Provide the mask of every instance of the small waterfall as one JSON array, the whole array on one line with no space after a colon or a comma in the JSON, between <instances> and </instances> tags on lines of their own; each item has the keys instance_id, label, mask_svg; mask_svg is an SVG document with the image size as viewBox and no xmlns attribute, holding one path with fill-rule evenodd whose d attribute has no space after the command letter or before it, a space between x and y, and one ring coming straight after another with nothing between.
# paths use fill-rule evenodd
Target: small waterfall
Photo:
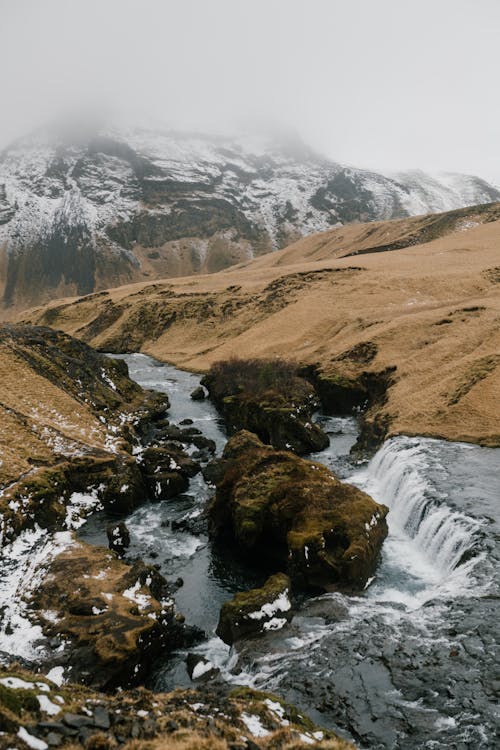
<instances>
[{"instance_id":1,"label":"small waterfall","mask_svg":"<svg viewBox=\"0 0 500 750\"><path fill-rule=\"evenodd\" d=\"M446 496L434 487L429 476L436 467L436 458L431 468L430 463L434 440L397 437L387 441L373 458L365 470L354 476L349 480L389 507L388 523L393 531L405 534L436 569L443 577L456 567L465 553L473 548L476 533L480 526L479 522L453 509L446 504ZM443 466L437 465L441 472L445 471Z\"/></svg>"}]
</instances>

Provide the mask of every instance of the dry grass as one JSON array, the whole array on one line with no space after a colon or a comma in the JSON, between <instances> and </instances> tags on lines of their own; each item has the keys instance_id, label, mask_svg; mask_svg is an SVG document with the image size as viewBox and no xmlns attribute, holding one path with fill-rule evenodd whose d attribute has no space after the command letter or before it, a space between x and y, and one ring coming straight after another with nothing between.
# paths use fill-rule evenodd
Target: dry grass
<instances>
[{"instance_id":1,"label":"dry grass","mask_svg":"<svg viewBox=\"0 0 500 750\"><path fill-rule=\"evenodd\" d=\"M0 453L2 460L0 467L0 486L15 480L18 476L33 469L33 465L53 462L55 442L61 445L74 443L100 450L105 448L106 430L90 408L37 373L7 345L0 345Z\"/></svg>"},{"instance_id":2,"label":"dry grass","mask_svg":"<svg viewBox=\"0 0 500 750\"><path fill-rule=\"evenodd\" d=\"M233 356L268 358L277 356L303 363L318 363L325 372L339 375L396 366L395 380L383 409L390 422L391 433L423 434L500 446L500 369L497 364L475 376L477 362L491 362L500 352L500 288L497 279L500 220L488 222L463 231L451 231L459 225L448 221L448 232L425 244L412 244L419 219L351 226L309 237L284 250L218 274L122 287L102 297L74 305L71 301L32 311L26 318L42 322L50 317L52 324L102 347L123 348L132 333L134 347L190 370L207 370L213 362ZM341 358L345 352L366 343L376 348L376 355L368 364ZM411 243L403 249L369 253L348 258L338 256L379 247L383 241ZM137 310L152 311L164 321L153 327L149 318L142 328ZM428 236L421 226L419 238ZM469 219L478 218L472 209Z\"/></svg>"}]
</instances>

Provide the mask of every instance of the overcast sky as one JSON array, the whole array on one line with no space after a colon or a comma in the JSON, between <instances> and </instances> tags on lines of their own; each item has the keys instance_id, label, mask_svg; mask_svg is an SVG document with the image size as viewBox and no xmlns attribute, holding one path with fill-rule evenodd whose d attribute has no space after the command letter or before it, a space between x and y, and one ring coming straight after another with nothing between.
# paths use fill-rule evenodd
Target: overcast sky
<instances>
[{"instance_id":1,"label":"overcast sky","mask_svg":"<svg viewBox=\"0 0 500 750\"><path fill-rule=\"evenodd\" d=\"M470 171L500 182L499 144L500 0L0 0L0 146L61 114L106 108L126 111L130 120L151 116L187 129L229 131L242 125L283 127L297 131L310 145L334 159L360 166L389 170L413 169Z\"/></svg>"}]
</instances>

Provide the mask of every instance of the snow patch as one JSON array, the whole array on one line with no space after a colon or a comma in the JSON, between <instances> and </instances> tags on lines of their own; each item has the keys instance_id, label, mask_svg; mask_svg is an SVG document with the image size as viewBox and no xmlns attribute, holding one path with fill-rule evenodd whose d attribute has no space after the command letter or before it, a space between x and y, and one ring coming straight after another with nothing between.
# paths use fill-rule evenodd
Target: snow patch
<instances>
[{"instance_id":1,"label":"snow patch","mask_svg":"<svg viewBox=\"0 0 500 750\"><path fill-rule=\"evenodd\" d=\"M248 729L253 736L259 737L263 737L269 735L270 733L263 725L260 718L258 716L242 712L241 719Z\"/></svg>"},{"instance_id":2,"label":"snow patch","mask_svg":"<svg viewBox=\"0 0 500 750\"><path fill-rule=\"evenodd\" d=\"M252 612L247 615L250 619L260 620L264 618L273 618L276 613L290 610L291 604L288 595L288 589L285 589L273 602L265 603L259 611Z\"/></svg>"},{"instance_id":3,"label":"snow patch","mask_svg":"<svg viewBox=\"0 0 500 750\"><path fill-rule=\"evenodd\" d=\"M56 715L61 712L61 707L52 702L46 695L40 694L36 696L39 703L41 711L49 715Z\"/></svg>"},{"instance_id":4,"label":"snow patch","mask_svg":"<svg viewBox=\"0 0 500 750\"><path fill-rule=\"evenodd\" d=\"M195 666L192 673L192 680L197 680L198 679L208 672L210 672L215 666L209 661L205 662L200 660Z\"/></svg>"},{"instance_id":5,"label":"snow patch","mask_svg":"<svg viewBox=\"0 0 500 750\"><path fill-rule=\"evenodd\" d=\"M47 750L48 744L44 741L30 734L24 727L20 727L16 735L24 742L33 750Z\"/></svg>"}]
</instances>

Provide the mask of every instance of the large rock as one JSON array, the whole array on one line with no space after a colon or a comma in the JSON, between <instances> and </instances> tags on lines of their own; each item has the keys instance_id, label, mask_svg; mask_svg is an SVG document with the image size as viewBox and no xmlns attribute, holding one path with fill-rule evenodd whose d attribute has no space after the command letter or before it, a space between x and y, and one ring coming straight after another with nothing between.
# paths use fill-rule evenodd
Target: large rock
<instances>
[{"instance_id":1,"label":"large rock","mask_svg":"<svg viewBox=\"0 0 500 750\"><path fill-rule=\"evenodd\" d=\"M323 590L363 588L375 570L382 544L387 534L386 516L388 509L357 488L342 482L322 465L299 458L288 452L275 450L261 442L256 435L242 430L228 441L220 463L216 496L210 508L212 534L217 538L232 542L251 559L258 558L260 565L264 560L270 569L287 571L293 581L304 587Z\"/></svg>"},{"instance_id":2,"label":"large rock","mask_svg":"<svg viewBox=\"0 0 500 750\"><path fill-rule=\"evenodd\" d=\"M118 554L118 556L122 556L127 548L130 546L130 534L125 522L121 521L121 522L108 524L106 530L109 548Z\"/></svg>"},{"instance_id":3,"label":"large rock","mask_svg":"<svg viewBox=\"0 0 500 750\"><path fill-rule=\"evenodd\" d=\"M260 439L278 449L290 450L300 455L325 449L329 443L329 439L319 426L312 421L312 415L320 404L312 385L297 374L297 367L292 363L281 360L246 360L232 359L215 363L202 381L223 417L230 432L245 429L257 434Z\"/></svg>"},{"instance_id":4,"label":"large rock","mask_svg":"<svg viewBox=\"0 0 500 750\"><path fill-rule=\"evenodd\" d=\"M221 608L219 621L216 631L217 635L230 646L237 640L247 637L257 635L264 631L281 629L288 621L292 615L290 597L291 583L290 578L282 573L278 573L269 578L261 588L239 593L230 600L225 602Z\"/></svg>"},{"instance_id":5,"label":"large rock","mask_svg":"<svg viewBox=\"0 0 500 750\"><path fill-rule=\"evenodd\" d=\"M155 568L139 561L131 566L120 560L107 549L73 541L71 545L50 562L31 604L31 610L41 621L44 633L50 637L64 640L65 648L54 658L63 660L55 663L71 667L72 679L100 688L106 688L134 684L141 680L161 653L190 645L199 637L200 632L183 625L176 615L168 584Z\"/></svg>"},{"instance_id":6,"label":"large rock","mask_svg":"<svg viewBox=\"0 0 500 750\"><path fill-rule=\"evenodd\" d=\"M170 442L161 446L149 446L143 453L141 457L141 468L150 493L156 500L162 500L174 497L186 491L189 486L189 479L200 471L200 465L189 457L181 447Z\"/></svg>"},{"instance_id":7,"label":"large rock","mask_svg":"<svg viewBox=\"0 0 500 750\"><path fill-rule=\"evenodd\" d=\"M115 471L111 471L107 476L99 493L101 501L106 509L116 514L126 514L131 512L147 499L147 491L143 476L135 460L132 456L117 457L115 464Z\"/></svg>"},{"instance_id":8,"label":"large rock","mask_svg":"<svg viewBox=\"0 0 500 750\"><path fill-rule=\"evenodd\" d=\"M156 473L164 473L175 471L188 478L195 476L200 470L199 464L188 456L186 452L172 443L160 446L151 446L145 449L141 457L141 467L145 475L153 475Z\"/></svg>"},{"instance_id":9,"label":"large rock","mask_svg":"<svg viewBox=\"0 0 500 750\"><path fill-rule=\"evenodd\" d=\"M190 395L191 399L196 401L200 401L205 399L207 395L207 392L205 388L201 385L200 385L193 390Z\"/></svg>"}]
</instances>

